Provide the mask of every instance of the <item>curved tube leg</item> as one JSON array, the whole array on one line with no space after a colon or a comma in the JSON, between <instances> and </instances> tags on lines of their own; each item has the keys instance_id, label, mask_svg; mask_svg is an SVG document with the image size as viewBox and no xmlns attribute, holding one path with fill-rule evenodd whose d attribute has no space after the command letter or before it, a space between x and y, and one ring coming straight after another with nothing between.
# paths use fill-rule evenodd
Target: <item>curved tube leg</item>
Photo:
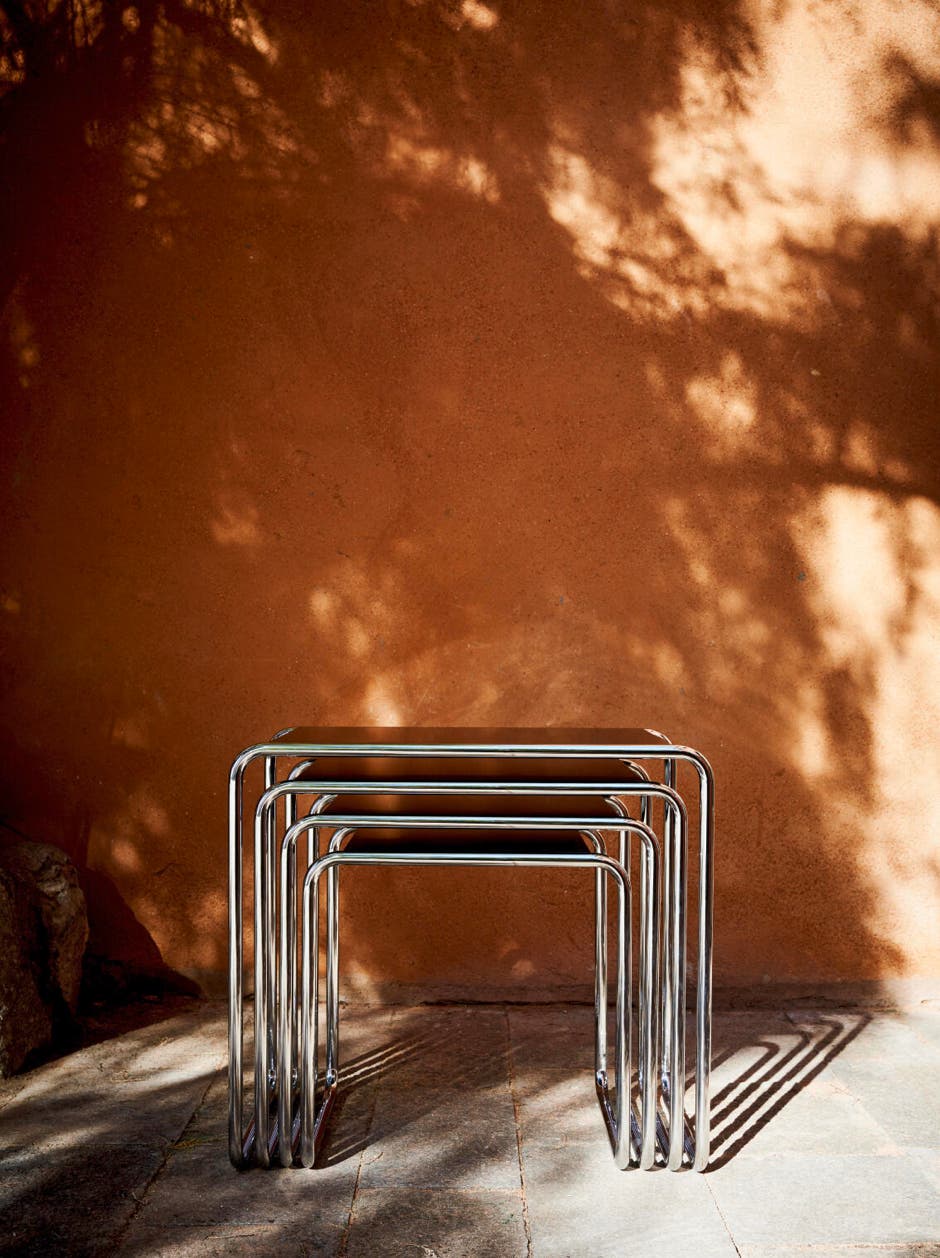
<instances>
[{"instance_id":1,"label":"curved tube leg","mask_svg":"<svg viewBox=\"0 0 940 1258\"><path fill-rule=\"evenodd\" d=\"M595 870L595 1076L607 1076L607 986L608 982L607 961L607 898L606 875L602 869Z\"/></svg>"},{"instance_id":2,"label":"curved tube leg","mask_svg":"<svg viewBox=\"0 0 940 1258\"><path fill-rule=\"evenodd\" d=\"M307 869L315 862L319 855L320 836L321 832L320 827L312 827L307 830ZM308 816L318 816L337 798L335 794L321 795L309 810ZM312 928L317 939L319 940L319 901L318 901ZM298 1079L302 1068L302 1060L297 1063ZM332 982L336 982L335 975ZM317 1009L317 1018L320 1013Z\"/></svg>"},{"instance_id":3,"label":"curved tube leg","mask_svg":"<svg viewBox=\"0 0 940 1258\"><path fill-rule=\"evenodd\" d=\"M656 1121L658 1100L657 1075L657 1021L659 988L658 967L660 947L660 911L661 881L657 848L653 842L643 843L641 873L641 896L642 906L640 965L642 979L641 990L646 993L640 1011L641 1081L641 1137L640 1168L649 1170L654 1166L657 1143Z\"/></svg>"},{"instance_id":4,"label":"curved tube leg","mask_svg":"<svg viewBox=\"0 0 940 1258\"><path fill-rule=\"evenodd\" d=\"M255 1075L254 1100L255 1156L261 1167L269 1164L268 1144L269 1132L269 1098L267 1081L269 1076L268 995L268 975L267 952L264 943L267 926L266 877L267 854L265 840L269 829L266 817L256 814L254 842L255 868L254 920L255 1037L254 1042Z\"/></svg>"},{"instance_id":5,"label":"curved tube leg","mask_svg":"<svg viewBox=\"0 0 940 1258\"><path fill-rule=\"evenodd\" d=\"M280 917L280 983L282 991L291 991L291 970L296 977L297 962L296 909L296 887L292 883L290 872L296 866L298 854L298 836L303 827L298 828L292 820L281 846ZM290 1079L296 1063L298 1086L302 1075L304 1057L302 1028L298 1023L297 1002L292 1000L282 1002L279 1008L279 1058L278 1073L281 1081ZM293 1108L293 1087L282 1086L278 1094L278 1155L282 1166L292 1165L294 1137ZM316 815L336 797L323 795L314 805L309 815ZM311 928L314 938L318 939L318 914L315 907ZM319 828L307 826L308 848L311 834L318 844ZM316 1022L317 1010L315 1005L313 1017ZM288 807L288 818L293 810Z\"/></svg>"},{"instance_id":6,"label":"curved tube leg","mask_svg":"<svg viewBox=\"0 0 940 1258\"><path fill-rule=\"evenodd\" d=\"M228 1100L228 1152L233 1166L240 1169L246 1161L242 1135L243 1107L243 882L242 855L242 769L237 761L230 772L228 801L229 821L229 991L228 1024L229 1061Z\"/></svg>"},{"instance_id":7,"label":"curved tube leg","mask_svg":"<svg viewBox=\"0 0 940 1258\"><path fill-rule=\"evenodd\" d=\"M296 1047L298 1040L298 939L297 900L298 850L295 842L287 868L282 865L281 875L284 892L281 909L282 920L281 933L281 998L286 1006L290 1027L290 1043ZM296 1083L297 1069L291 1052L283 1053L280 1074L282 1086L292 1095ZM285 798L285 831L289 831L296 821L296 797L288 794ZM286 913L287 927L285 932L283 919ZM285 951L287 955L286 974L285 969Z\"/></svg>"},{"instance_id":8,"label":"curved tube leg","mask_svg":"<svg viewBox=\"0 0 940 1258\"><path fill-rule=\"evenodd\" d=\"M631 1080L632 1076L630 1011L632 982L631 969L631 914L629 884L621 869L616 879L618 892L617 911L617 971L615 1053L616 1085L612 1110L610 1104L607 1076L596 1080L598 1094L608 1127L615 1163L619 1169L627 1169L631 1163Z\"/></svg>"},{"instance_id":9,"label":"curved tube leg","mask_svg":"<svg viewBox=\"0 0 940 1258\"><path fill-rule=\"evenodd\" d=\"M277 989L278 947L277 917L278 903L278 856L274 840L276 828L276 808L267 813L266 857L264 899L265 903L265 933L263 945L267 958L267 1032L269 1044L268 1100L272 1099L278 1086L277 1071L277 1011L280 994ZM267 757L265 761L264 779L266 790L275 784L277 763L275 757Z\"/></svg>"},{"instance_id":10,"label":"curved tube leg","mask_svg":"<svg viewBox=\"0 0 940 1258\"><path fill-rule=\"evenodd\" d=\"M300 1117L300 1159L303 1166L313 1167L316 1157L317 1144L336 1094L336 1081L327 1077L319 1114L316 1109L318 1038L319 935L315 927L319 920L319 874L308 869L305 879L303 905L302 1020L303 1029ZM331 842L331 851L335 851L350 832L347 828L336 831ZM285 845L295 833L296 829L285 836ZM334 937L338 958L338 929ZM331 1016L328 996L327 1027ZM335 867L331 865L326 873L335 872ZM338 1004L334 1012L338 1022ZM339 991L334 981L333 993Z\"/></svg>"},{"instance_id":11,"label":"curved tube leg","mask_svg":"<svg viewBox=\"0 0 940 1258\"><path fill-rule=\"evenodd\" d=\"M656 1126L658 1098L657 1044L658 1024L657 1009L659 998L658 962L660 943L660 917L661 883L659 851L647 821L641 822L648 834L641 833L641 916L639 962L641 981L638 1017L640 1046L638 1072L641 1100L640 1169L651 1169L655 1164L657 1132ZM621 864L629 882L630 874L622 858L630 852L626 845L630 830L620 830ZM629 813L621 799L611 801L625 819L629 819ZM641 799L641 809L649 818L651 797L643 795Z\"/></svg>"},{"instance_id":12,"label":"curved tube leg","mask_svg":"<svg viewBox=\"0 0 940 1258\"><path fill-rule=\"evenodd\" d=\"M327 870L327 956L326 979L326 1082L329 1087L337 1081L338 1073L339 1019L338 971L339 965L339 894L338 869L331 867Z\"/></svg>"},{"instance_id":13,"label":"curved tube leg","mask_svg":"<svg viewBox=\"0 0 940 1258\"><path fill-rule=\"evenodd\" d=\"M300 1050L298 956L297 879L299 864L299 849L296 842L291 845L290 861L285 864L283 851L280 858L281 864L279 983L279 1044L288 1034L286 1027L289 1018L289 1045L293 1045L294 1051L279 1051L277 1074L288 1094L287 1115L291 1116L301 1067ZM316 764L314 760L306 760L293 768L281 788L284 792L285 832L291 830L297 819L297 793L289 787ZM287 1165L284 1161L284 1107L278 1102L279 1156L282 1164ZM276 800L262 802L258 806L270 808L276 832ZM308 835L308 846L316 840L311 831ZM278 856L277 845L272 841L274 856Z\"/></svg>"},{"instance_id":14,"label":"curved tube leg","mask_svg":"<svg viewBox=\"0 0 940 1258\"><path fill-rule=\"evenodd\" d=\"M291 874L296 867L296 842L285 841L281 850L280 948L279 952L280 982L282 997L279 1007L280 1056L279 1069L280 1085L277 1100L278 1126L278 1157L281 1165L288 1168L293 1160L292 1137L292 1104L291 1069L294 1052L294 1006L291 989L291 972L296 970L296 924L291 923L296 914L290 912L291 899L296 911L296 893ZM288 821L292 811L288 808Z\"/></svg>"},{"instance_id":15,"label":"curved tube leg","mask_svg":"<svg viewBox=\"0 0 940 1258\"><path fill-rule=\"evenodd\" d=\"M671 1004L671 974L670 957L672 902L668 900L665 907L666 916L662 960L662 984L663 988L662 1001L664 1016L662 1034L662 1065L664 1082L668 1085L670 1079L672 1031L671 1020L667 1015ZM664 822L663 882L666 888L671 887L671 847L673 836L673 821L670 809L666 808ZM675 784L674 762L666 761L664 774L665 784L674 788Z\"/></svg>"},{"instance_id":16,"label":"curved tube leg","mask_svg":"<svg viewBox=\"0 0 940 1258\"><path fill-rule=\"evenodd\" d=\"M667 896L662 951L662 1061L661 1065L664 1090L669 1093L672 1081L672 1047L674 1036L673 1022L671 1017L673 976L671 961L672 947L674 902L670 892L672 884L672 847L674 839L674 821L671 808L664 808L664 821L663 881ZM664 764L664 781L667 786L675 788L675 762L666 760Z\"/></svg>"},{"instance_id":17,"label":"curved tube leg","mask_svg":"<svg viewBox=\"0 0 940 1258\"><path fill-rule=\"evenodd\" d=\"M616 1099L619 1140L616 1155L617 1165L623 1169L631 1163L631 1121L632 1041L632 910L628 884L618 879L618 918L617 961L618 967L616 1052L617 1062L617 1082Z\"/></svg>"},{"instance_id":18,"label":"curved tube leg","mask_svg":"<svg viewBox=\"0 0 940 1258\"><path fill-rule=\"evenodd\" d=\"M669 1129L669 1147L667 1163L670 1170L678 1170L682 1167L685 1141L685 1119L684 1100L685 1078L685 1018L687 890L686 879L686 849L684 827L675 826L673 830L672 855L672 890L670 916L666 933L670 936L669 958L672 1035L669 1084L667 1092L670 1118Z\"/></svg>"},{"instance_id":19,"label":"curved tube leg","mask_svg":"<svg viewBox=\"0 0 940 1258\"><path fill-rule=\"evenodd\" d=\"M697 992L697 1047L695 1113L695 1140L693 1167L696 1171L705 1171L710 1155L710 1087L712 1011L713 895L713 856L715 789L713 773L707 761L700 757L695 763L700 779L700 821L699 924Z\"/></svg>"},{"instance_id":20,"label":"curved tube leg","mask_svg":"<svg viewBox=\"0 0 940 1258\"><path fill-rule=\"evenodd\" d=\"M317 1061L318 1055L317 1022L319 962L319 941L312 931L312 921L318 920L319 879L315 877L304 885L309 888L304 896L302 910L301 1006L302 1048L300 1151L300 1160L303 1166L312 1168L315 1158L315 1103L317 1080Z\"/></svg>"}]
</instances>

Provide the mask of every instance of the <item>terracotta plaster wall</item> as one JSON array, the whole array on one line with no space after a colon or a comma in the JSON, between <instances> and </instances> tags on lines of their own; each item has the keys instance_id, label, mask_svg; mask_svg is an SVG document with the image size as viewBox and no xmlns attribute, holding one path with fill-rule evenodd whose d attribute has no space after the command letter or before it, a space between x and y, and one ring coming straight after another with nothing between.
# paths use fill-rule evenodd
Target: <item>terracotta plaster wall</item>
<instances>
[{"instance_id":1,"label":"terracotta plaster wall","mask_svg":"<svg viewBox=\"0 0 940 1258\"><path fill-rule=\"evenodd\" d=\"M210 977L225 970L225 775L234 752L288 724L653 725L705 751L719 780L716 982L932 979L940 975L937 731L940 714L937 225L940 206L940 19L929 0L545 2L482 0L310 5L292 0L77 4L2 5L0 184L2 457L2 741L0 807L7 828L64 846L83 871L100 952ZM362 989L563 990L583 980L590 949L584 880L468 873L444 912L445 877L404 872L348 880L345 974Z\"/></svg>"}]
</instances>

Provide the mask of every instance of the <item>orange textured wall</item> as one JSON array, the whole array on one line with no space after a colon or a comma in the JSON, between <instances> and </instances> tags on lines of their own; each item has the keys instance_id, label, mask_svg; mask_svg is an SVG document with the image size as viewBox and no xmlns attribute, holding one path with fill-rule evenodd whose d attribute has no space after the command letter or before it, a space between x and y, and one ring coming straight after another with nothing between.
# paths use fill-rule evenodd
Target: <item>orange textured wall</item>
<instances>
[{"instance_id":1,"label":"orange textured wall","mask_svg":"<svg viewBox=\"0 0 940 1258\"><path fill-rule=\"evenodd\" d=\"M933 3L689 0L666 2L301 4L294 0L94 6L1 5L2 500L0 807L8 827L64 846L84 871L100 950L209 977L225 966L225 775L234 752L288 724L651 724L705 751L719 778L716 981L933 978L940 974L937 736L940 701L937 235L940 195L940 21ZM589 956L580 884L468 874L451 917L440 911L441 880L398 872L376 911L367 879L348 883L347 977L361 986L565 987Z\"/></svg>"}]
</instances>

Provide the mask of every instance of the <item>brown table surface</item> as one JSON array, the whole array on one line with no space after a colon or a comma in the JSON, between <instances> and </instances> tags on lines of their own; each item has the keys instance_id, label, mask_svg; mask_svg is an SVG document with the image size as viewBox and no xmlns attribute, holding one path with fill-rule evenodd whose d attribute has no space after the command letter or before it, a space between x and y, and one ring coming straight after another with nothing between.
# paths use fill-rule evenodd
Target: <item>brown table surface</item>
<instances>
[{"instance_id":1,"label":"brown table surface","mask_svg":"<svg viewBox=\"0 0 940 1258\"><path fill-rule=\"evenodd\" d=\"M356 746L382 745L505 746L548 747L562 745L581 747L613 747L655 745L667 742L663 735L642 728L598 728L432 727L317 727L303 726L293 728L273 739L274 743Z\"/></svg>"}]
</instances>

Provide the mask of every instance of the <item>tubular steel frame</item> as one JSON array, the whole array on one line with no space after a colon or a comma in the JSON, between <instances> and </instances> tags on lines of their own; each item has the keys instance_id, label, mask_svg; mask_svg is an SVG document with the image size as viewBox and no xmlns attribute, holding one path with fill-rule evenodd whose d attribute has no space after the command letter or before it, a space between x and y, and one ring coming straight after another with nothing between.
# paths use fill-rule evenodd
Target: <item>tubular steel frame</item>
<instances>
[{"instance_id":1,"label":"tubular steel frame","mask_svg":"<svg viewBox=\"0 0 940 1258\"><path fill-rule=\"evenodd\" d=\"M229 1093L229 1151L235 1166L245 1165L254 1134L242 1135L242 877L242 824L245 769L255 760L264 758L266 789L276 785L277 759L375 757L426 759L504 759L663 761L667 783L674 783L677 761L692 763L699 777L699 938L696 1012L695 1141L690 1153L694 1170L704 1170L709 1156L709 1124L714 806L714 776L706 759L692 748L668 743L469 743L289 742L273 741L248 748L234 760L229 777L229 906L230 928L229 1001L230 1088ZM667 804L663 875L668 893L664 945L663 987L667 1015L663 1020L663 1087L672 1115L682 1114L684 1071L674 1068L684 1041L685 915L685 865L683 813ZM259 841L256 825L255 940L276 939L274 889L277 884L277 860L271 816L271 842ZM305 790L334 785L345 793L353 785L388 794L405 793L402 783L303 782ZM262 946L260 966L256 947L256 980L262 972L262 989L275 990L275 949ZM617 794L657 795L666 788L654 782L639 784L634 780L616 784ZM681 1163L681 1141L676 1138L685 1123L670 1122L669 1165L676 1170ZM579 782L571 794L592 794L592 783ZM475 783L460 783L454 794L473 794ZM269 1100L276 1081L265 1074L263 1088ZM315 835L312 830L308 839L308 861L315 855ZM538 782L537 794L552 794L551 782ZM286 791L287 824L291 824L293 803ZM255 1041L269 1039L259 1020ZM518 784L496 784L511 793ZM394 829L396 818L387 818L385 826ZM608 818L602 829L616 828ZM431 791L439 791L440 783L430 783ZM297 766L292 775L308 766Z\"/></svg>"},{"instance_id":2,"label":"tubular steel frame","mask_svg":"<svg viewBox=\"0 0 940 1258\"><path fill-rule=\"evenodd\" d=\"M563 830L588 835L596 855L604 855L601 841L593 832L594 828L629 830L638 835L645 849L641 875L648 889L641 927L641 977L645 1011L641 1011L641 1107L640 1166L647 1170L654 1165L656 1146L656 1005L661 857L656 837L645 824L626 818L601 818L602 828L593 821L589 832L583 819L471 817L414 817L374 814L330 817L336 828L329 850L336 852L347 835L361 829L467 830L489 832L495 830ZM277 1138L271 1136L268 1125L268 1110L261 1093L256 1093L255 1122L255 1151L263 1165L276 1144L282 1165L291 1164L293 1129L290 1120L290 1068L293 1056L291 1020L282 1004L280 1011L280 1079ZM595 1079L605 1116L610 1120L605 1032L607 1012L606 969L606 897L597 897L595 929L596 966L595 983ZM327 1091L335 1087L338 1079L338 992L336 982L327 991ZM286 908L285 879L300 835L323 824L323 816L309 816L291 827L281 845L282 910ZM337 900L329 910L327 974L337 974L339 946ZM286 925L288 914L281 912L281 982L285 982L290 942ZM374 853L377 863L403 864L400 851ZM477 864L477 852L447 857L446 864ZM622 1016L630 1007L628 973L626 1004L618 1000L618 1038L623 1035ZM530 856L548 865L555 863L555 855L535 851L523 854L525 864ZM631 1072L630 1029L626 1030L627 1073L624 1077L628 1092ZM507 853L495 863L515 864L518 853ZM309 923L304 938L318 940ZM306 944L301 959L306 962ZM625 873L628 893L629 876Z\"/></svg>"},{"instance_id":3,"label":"tubular steel frame","mask_svg":"<svg viewBox=\"0 0 940 1258\"><path fill-rule=\"evenodd\" d=\"M320 876L343 865L484 866L587 868L613 876L618 888L617 944L616 1090L611 1102L606 1072L596 1074L596 1084L617 1167L625 1170L631 1163L631 1125L629 1043L630 936L629 878L618 862L597 852L578 854L517 853L495 854L478 852L455 855L440 853L359 853L334 850L317 859L307 872L304 884L302 970L302 1054L304 1066L300 1082L299 1138L301 1164L309 1168L314 1164L318 1142L334 1094L328 1081L320 1112L316 1111L317 1022L316 1017L318 976L317 945L311 934L311 920L315 920ZM643 1154L651 1167L655 1148L655 1097L649 1111L645 1097L643 1120ZM436 822L454 823L454 818L437 818ZM382 823L388 829L389 818Z\"/></svg>"},{"instance_id":4,"label":"tubular steel frame","mask_svg":"<svg viewBox=\"0 0 940 1258\"><path fill-rule=\"evenodd\" d=\"M298 795L322 792L310 812L318 818L308 826L308 866L318 852L318 827L332 828L332 817L322 811L340 795L425 795L602 796L624 822L619 827L621 864L629 871L629 840L634 828L620 798L610 792L640 796L644 816L648 816L650 799L660 798L676 822L673 833L677 847L676 868L684 867L688 819L682 799L673 791L659 783L639 782L608 784L592 782L411 782L407 780L354 782L299 778L310 769L310 761L294 767L289 778L266 791L255 808L255 852L262 853L264 842L269 842L278 799L284 796L290 827L294 802ZM296 939L296 893L297 844L293 845L291 860L281 863L279 987L267 983L270 940L266 932L261 935L261 948L256 951L256 1011L259 1024L270 1027L277 1017L276 1034L267 1036L268 1051L265 1057L264 1037L256 1036L255 1078L270 1080L272 1091L284 1077L283 1056L277 1053L286 1017L295 1015L296 951L286 947L286 940ZM685 1135L681 1090L672 1090L668 1147L665 1131L660 1133L668 1161L673 1167L681 1164ZM606 983L606 930L605 881L598 873L596 890L598 930L604 942L598 952L598 984ZM327 947L327 1010L335 1010L336 969L333 950ZM672 1038L677 1060L667 1063L680 1079L684 1074L684 1031ZM650 893L647 864L641 864L641 903L645 921ZM334 1057L335 1022L327 1021L328 1074ZM647 934L640 932L640 969L645 972ZM641 1023L651 1014L656 1002L645 999L640 1008ZM599 1027L599 1056L606 1051L606 1024ZM662 1023L667 1026L675 1020L676 1011L666 1005ZM328 930L336 929L335 899L330 907ZM287 993L287 1000L273 1001L273 992ZM676 980L669 990L677 995L683 986ZM267 853L259 857L260 867L266 867ZM255 903L257 914L259 889L256 884ZM480 827L485 828L486 817L479 817ZM275 1059L279 1062L277 1070L270 1068ZM672 954L677 962L681 959L678 951ZM658 922L654 940L659 940ZM608 828L616 823L608 818Z\"/></svg>"}]
</instances>

